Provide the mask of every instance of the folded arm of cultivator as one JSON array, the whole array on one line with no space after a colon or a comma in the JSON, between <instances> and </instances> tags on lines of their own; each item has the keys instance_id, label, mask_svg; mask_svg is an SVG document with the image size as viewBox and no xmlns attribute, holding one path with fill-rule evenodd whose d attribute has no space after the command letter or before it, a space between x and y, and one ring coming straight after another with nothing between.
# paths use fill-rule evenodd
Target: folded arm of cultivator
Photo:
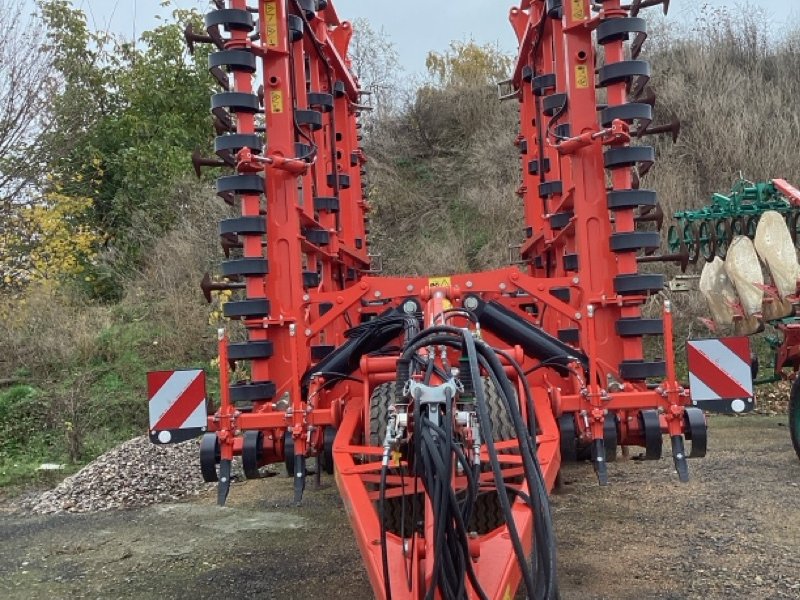
<instances>
[{"instance_id":1,"label":"folded arm of cultivator","mask_svg":"<svg viewBox=\"0 0 800 600\"><path fill-rule=\"evenodd\" d=\"M638 272L638 262L677 259L641 255L659 247L659 232L643 229L660 220L656 194L637 185L654 161L653 147L631 143L642 136L673 131L674 126L651 127L653 96L647 89L650 67L637 57L647 34L639 9L668 2L524 0L509 13L521 49L509 89L520 104L524 239L520 268L434 278L380 278L370 271L359 125L362 97L346 56L353 29L326 0L229 0L205 16L206 36L186 30L189 41L215 44L208 65L224 89L212 97L218 159L195 158L195 165L234 169L216 181L219 196L242 212L219 226L228 259L221 266L222 281L204 280L205 292L229 288L235 296L224 305L225 316L243 321L248 341L233 343L220 331L221 401L208 417L200 463L207 480L219 481L219 503L229 495L231 459L240 455L246 477L258 477L262 465L283 461L295 480L295 500L302 500L309 457L335 475L377 598L511 598L521 584L530 597L557 597L555 551L547 497L563 461L590 458L602 485L619 446L642 446L647 460L661 457L663 434L669 435L679 479L688 479L684 438L692 439L691 457L705 454L706 422L675 377L670 304L664 300L661 318L644 318L641 305L665 285L662 274ZM178 385L164 391L152 386L160 402L150 421L154 440L162 443L182 437L172 406L190 410ZM647 357L642 340L656 335L660 357ZM601 65L595 42L604 48Z\"/></svg>"}]
</instances>

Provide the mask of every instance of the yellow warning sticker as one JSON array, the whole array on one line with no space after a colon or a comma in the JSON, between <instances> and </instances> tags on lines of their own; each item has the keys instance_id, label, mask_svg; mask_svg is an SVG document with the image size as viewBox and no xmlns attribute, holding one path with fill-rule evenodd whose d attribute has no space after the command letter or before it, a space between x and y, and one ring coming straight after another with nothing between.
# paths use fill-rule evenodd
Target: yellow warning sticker
<instances>
[{"instance_id":1,"label":"yellow warning sticker","mask_svg":"<svg viewBox=\"0 0 800 600\"><path fill-rule=\"evenodd\" d=\"M275 90L270 92L270 109L272 113L283 113L283 101L282 92L279 90Z\"/></svg>"},{"instance_id":2,"label":"yellow warning sticker","mask_svg":"<svg viewBox=\"0 0 800 600\"><path fill-rule=\"evenodd\" d=\"M571 4L572 8L572 20L575 21L580 20L584 20L586 17L585 0L572 0Z\"/></svg>"},{"instance_id":3,"label":"yellow warning sticker","mask_svg":"<svg viewBox=\"0 0 800 600\"><path fill-rule=\"evenodd\" d=\"M588 88L590 83L589 78L589 71L588 66L584 65L576 65L575 70L576 88Z\"/></svg>"},{"instance_id":4,"label":"yellow warning sticker","mask_svg":"<svg viewBox=\"0 0 800 600\"><path fill-rule=\"evenodd\" d=\"M278 46L278 31L277 10L277 6L275 2L267 2L265 6L266 26L266 30L267 44L270 46Z\"/></svg>"},{"instance_id":5,"label":"yellow warning sticker","mask_svg":"<svg viewBox=\"0 0 800 600\"><path fill-rule=\"evenodd\" d=\"M434 277L428 279L428 285L431 287L449 287L451 284L451 277Z\"/></svg>"},{"instance_id":6,"label":"yellow warning sticker","mask_svg":"<svg viewBox=\"0 0 800 600\"><path fill-rule=\"evenodd\" d=\"M503 600L513 600L513 594L512 596L510 585L508 585L505 590L503 597Z\"/></svg>"}]
</instances>

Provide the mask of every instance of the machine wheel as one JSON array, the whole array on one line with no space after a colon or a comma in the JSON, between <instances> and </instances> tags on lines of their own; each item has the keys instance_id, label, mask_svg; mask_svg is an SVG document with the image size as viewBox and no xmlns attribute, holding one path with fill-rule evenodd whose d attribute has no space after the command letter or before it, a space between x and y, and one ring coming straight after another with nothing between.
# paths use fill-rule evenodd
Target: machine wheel
<instances>
[{"instance_id":1,"label":"machine wheel","mask_svg":"<svg viewBox=\"0 0 800 600\"><path fill-rule=\"evenodd\" d=\"M645 460L658 460L662 457L663 439L660 424L659 413L655 410L642 410L639 415L640 425L642 429L645 443Z\"/></svg>"},{"instance_id":2,"label":"machine wheel","mask_svg":"<svg viewBox=\"0 0 800 600\"><path fill-rule=\"evenodd\" d=\"M219 464L221 456L219 442L216 433L207 433L202 436L200 447L200 464L202 476L205 482L210 483L218 481L217 465Z\"/></svg>"},{"instance_id":3,"label":"machine wheel","mask_svg":"<svg viewBox=\"0 0 800 600\"><path fill-rule=\"evenodd\" d=\"M618 444L618 420L615 414L608 414L604 421L604 433L605 459L607 463L616 461Z\"/></svg>"},{"instance_id":4,"label":"machine wheel","mask_svg":"<svg viewBox=\"0 0 800 600\"><path fill-rule=\"evenodd\" d=\"M259 431L252 430L244 432L242 451L242 462L244 474L247 479L255 479L260 477L259 466L260 468L263 458L263 432Z\"/></svg>"},{"instance_id":5,"label":"machine wheel","mask_svg":"<svg viewBox=\"0 0 800 600\"><path fill-rule=\"evenodd\" d=\"M422 520L424 512L424 494L420 493L415 496L386 499L384 508L387 531L406 537L410 535L416 526L412 522L415 516L418 521ZM395 382L387 382L376 387L370 398L370 445L383 445L389 407L394 400ZM502 525L505 521L496 492L480 492L476 498L472 516L468 525L469 531L476 531L480 534L486 533ZM502 400L491 381L484 378L487 402L495 441L502 441L516 438L515 429ZM508 498L513 502L513 496Z\"/></svg>"},{"instance_id":6,"label":"machine wheel","mask_svg":"<svg viewBox=\"0 0 800 600\"><path fill-rule=\"evenodd\" d=\"M700 458L706 456L707 446L707 425L704 413L701 409L694 407L687 407L684 412L685 434L686 440L691 441L691 450L688 454L688 458Z\"/></svg>"},{"instance_id":7,"label":"machine wheel","mask_svg":"<svg viewBox=\"0 0 800 600\"><path fill-rule=\"evenodd\" d=\"M328 475L333 475L334 471L333 450L333 444L338 430L331 427L326 427L323 436L323 448L320 456L322 460L322 466Z\"/></svg>"},{"instance_id":8,"label":"machine wheel","mask_svg":"<svg viewBox=\"0 0 800 600\"><path fill-rule=\"evenodd\" d=\"M789 415L789 426L792 443L799 459L800 457L800 379L796 379L793 384L790 392Z\"/></svg>"},{"instance_id":9,"label":"machine wheel","mask_svg":"<svg viewBox=\"0 0 800 600\"><path fill-rule=\"evenodd\" d=\"M284 462L286 469L287 476L294 477L294 465L295 461L294 444L293 436L291 431L287 430L284 435Z\"/></svg>"},{"instance_id":10,"label":"machine wheel","mask_svg":"<svg viewBox=\"0 0 800 600\"><path fill-rule=\"evenodd\" d=\"M560 433L560 445L562 462L576 462L578 459L577 434L573 412L561 415L558 420L558 425Z\"/></svg>"}]
</instances>

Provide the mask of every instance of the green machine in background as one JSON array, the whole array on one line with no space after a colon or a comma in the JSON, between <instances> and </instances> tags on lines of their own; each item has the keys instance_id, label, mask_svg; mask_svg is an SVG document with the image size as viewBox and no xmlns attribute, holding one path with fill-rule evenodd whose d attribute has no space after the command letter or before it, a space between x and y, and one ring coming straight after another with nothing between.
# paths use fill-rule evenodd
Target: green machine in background
<instances>
[{"instance_id":1,"label":"green machine in background","mask_svg":"<svg viewBox=\"0 0 800 600\"><path fill-rule=\"evenodd\" d=\"M717 193L713 194L711 203L699 209L676 212L673 217L679 222L669 228L667 241L670 252L688 251L690 263L695 264L701 257L708 261L717 256L724 259L730 243L737 234L754 237L760 216L767 211L776 211L783 215L796 246L800 247L800 192L783 180L754 183L741 178L736 182L728 195Z\"/></svg>"}]
</instances>

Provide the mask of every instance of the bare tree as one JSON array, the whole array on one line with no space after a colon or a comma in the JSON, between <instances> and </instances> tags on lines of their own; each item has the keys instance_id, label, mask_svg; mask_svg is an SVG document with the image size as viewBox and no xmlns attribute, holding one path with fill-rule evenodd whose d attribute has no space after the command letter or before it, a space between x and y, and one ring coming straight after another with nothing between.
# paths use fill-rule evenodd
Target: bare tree
<instances>
[{"instance_id":1,"label":"bare tree","mask_svg":"<svg viewBox=\"0 0 800 600\"><path fill-rule=\"evenodd\" d=\"M15 208L26 202L25 188L33 181L41 167L36 155L37 142L45 131L48 116L47 103L48 91L53 79L51 69L51 53L46 42L44 25L36 16L30 13L30 6L23 0L0 0L0 97L0 217L3 221L14 212Z\"/></svg>"}]
</instances>

